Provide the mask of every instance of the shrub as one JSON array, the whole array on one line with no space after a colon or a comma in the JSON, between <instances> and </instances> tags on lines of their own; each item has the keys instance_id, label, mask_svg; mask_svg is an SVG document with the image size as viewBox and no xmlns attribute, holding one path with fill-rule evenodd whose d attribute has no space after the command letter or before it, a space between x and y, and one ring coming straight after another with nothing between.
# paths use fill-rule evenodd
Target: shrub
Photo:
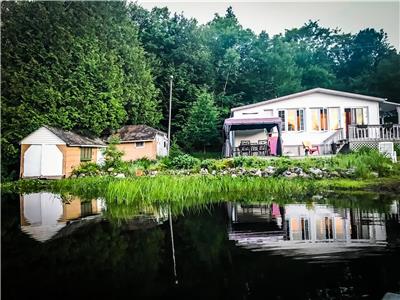
<instances>
[{"instance_id":1,"label":"shrub","mask_svg":"<svg viewBox=\"0 0 400 300\"><path fill-rule=\"evenodd\" d=\"M226 159L216 160L214 166L216 170L220 170L230 168L234 168L234 160L230 158Z\"/></svg>"},{"instance_id":2,"label":"shrub","mask_svg":"<svg viewBox=\"0 0 400 300\"><path fill-rule=\"evenodd\" d=\"M101 172L101 167L95 163L93 162L84 162L86 163L82 163L76 168L72 171L72 175L74 175L78 176L82 174L83 174L86 176L95 176L100 174Z\"/></svg>"},{"instance_id":3,"label":"shrub","mask_svg":"<svg viewBox=\"0 0 400 300\"><path fill-rule=\"evenodd\" d=\"M271 164L271 161L263 158L251 156L247 157L246 156L242 156L240 157L235 157L233 160L233 166L236 167L255 168L261 168L265 167L269 164Z\"/></svg>"},{"instance_id":4,"label":"shrub","mask_svg":"<svg viewBox=\"0 0 400 300\"><path fill-rule=\"evenodd\" d=\"M191 156L187 154L182 154L184 155L179 155L171 159L171 160L169 163L169 167L177 169L191 169L199 166L200 164L200 160Z\"/></svg>"},{"instance_id":5,"label":"shrub","mask_svg":"<svg viewBox=\"0 0 400 300\"><path fill-rule=\"evenodd\" d=\"M176 142L177 141L173 140L171 145L170 148L169 153L169 157L172 158L183 155L185 154L180 147Z\"/></svg>"},{"instance_id":6,"label":"shrub","mask_svg":"<svg viewBox=\"0 0 400 300\"><path fill-rule=\"evenodd\" d=\"M104 153L104 157L105 161L104 164L104 168L106 171L110 168L112 168L116 170L119 170L123 168L124 161L123 163L122 158L122 157L124 153L123 151L118 150L116 146L119 142L119 139L113 137L113 138L110 139L108 147L105 149Z\"/></svg>"},{"instance_id":7,"label":"shrub","mask_svg":"<svg viewBox=\"0 0 400 300\"><path fill-rule=\"evenodd\" d=\"M144 170L148 170L152 164L153 165L156 164L157 161L148 159L149 158L145 157L136 160L130 163L133 165Z\"/></svg>"},{"instance_id":8,"label":"shrub","mask_svg":"<svg viewBox=\"0 0 400 300\"><path fill-rule=\"evenodd\" d=\"M214 170L215 169L215 165L217 161L214 159L205 159L200 162L200 167L203 168L210 170Z\"/></svg>"}]
</instances>

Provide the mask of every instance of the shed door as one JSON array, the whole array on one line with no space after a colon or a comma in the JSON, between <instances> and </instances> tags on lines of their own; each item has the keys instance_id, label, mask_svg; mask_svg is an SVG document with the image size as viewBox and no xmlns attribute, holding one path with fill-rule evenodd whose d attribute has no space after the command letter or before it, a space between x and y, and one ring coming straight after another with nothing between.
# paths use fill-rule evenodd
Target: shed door
<instances>
[{"instance_id":1,"label":"shed door","mask_svg":"<svg viewBox=\"0 0 400 300\"><path fill-rule=\"evenodd\" d=\"M63 155L59 148L55 145L42 145L42 164L41 175L44 176L62 176Z\"/></svg>"},{"instance_id":2,"label":"shed door","mask_svg":"<svg viewBox=\"0 0 400 300\"><path fill-rule=\"evenodd\" d=\"M41 161L42 145L31 145L26 151L24 154L24 172L23 176L27 177L34 176L41 176Z\"/></svg>"},{"instance_id":3,"label":"shed door","mask_svg":"<svg viewBox=\"0 0 400 300\"><path fill-rule=\"evenodd\" d=\"M27 150L24 155L24 172L23 176L26 177L53 176L62 176L63 155L56 145L31 145Z\"/></svg>"}]
</instances>

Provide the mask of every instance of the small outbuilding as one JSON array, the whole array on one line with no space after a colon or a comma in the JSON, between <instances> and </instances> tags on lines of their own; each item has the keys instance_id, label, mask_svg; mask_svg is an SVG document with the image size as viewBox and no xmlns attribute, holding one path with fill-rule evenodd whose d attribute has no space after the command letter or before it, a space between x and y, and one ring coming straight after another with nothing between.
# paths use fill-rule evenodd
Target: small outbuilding
<instances>
[{"instance_id":1,"label":"small outbuilding","mask_svg":"<svg viewBox=\"0 0 400 300\"><path fill-rule=\"evenodd\" d=\"M107 145L101 140L97 138L91 138L72 132L48 126L43 126L38 129L20 141L21 148L20 165L20 178L56 178L69 177L73 169L83 162L93 162L100 163L103 159L102 149Z\"/></svg>"},{"instance_id":2,"label":"small outbuilding","mask_svg":"<svg viewBox=\"0 0 400 300\"><path fill-rule=\"evenodd\" d=\"M146 125L126 125L119 129L113 136L117 137L121 141L117 146L118 149L124 152L123 160L127 161L136 160L142 158L154 159L168 155L168 138L166 133Z\"/></svg>"}]
</instances>

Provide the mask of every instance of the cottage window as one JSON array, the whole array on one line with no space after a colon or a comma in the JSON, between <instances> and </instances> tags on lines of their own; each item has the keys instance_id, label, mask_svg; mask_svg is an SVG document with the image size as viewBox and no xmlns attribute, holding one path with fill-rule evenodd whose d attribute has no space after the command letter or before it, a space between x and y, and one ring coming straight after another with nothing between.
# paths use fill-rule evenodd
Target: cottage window
<instances>
[{"instance_id":1,"label":"cottage window","mask_svg":"<svg viewBox=\"0 0 400 300\"><path fill-rule=\"evenodd\" d=\"M353 124L360 125L364 125L364 109L362 108L352 108L351 111L351 119Z\"/></svg>"},{"instance_id":2,"label":"cottage window","mask_svg":"<svg viewBox=\"0 0 400 300\"><path fill-rule=\"evenodd\" d=\"M316 109L311 109L312 129L312 130L319 131L324 131L328 129L328 125L327 110L326 108L320 108Z\"/></svg>"},{"instance_id":3,"label":"cottage window","mask_svg":"<svg viewBox=\"0 0 400 300\"><path fill-rule=\"evenodd\" d=\"M290 109L286 110L280 110L278 111L278 115L282 120L282 130L285 131L287 127L288 132L289 131L300 131L304 130L304 110L302 109Z\"/></svg>"},{"instance_id":4,"label":"cottage window","mask_svg":"<svg viewBox=\"0 0 400 300\"><path fill-rule=\"evenodd\" d=\"M91 161L92 157L92 148L81 147L83 148L81 148L80 157L80 161Z\"/></svg>"},{"instance_id":5,"label":"cottage window","mask_svg":"<svg viewBox=\"0 0 400 300\"><path fill-rule=\"evenodd\" d=\"M144 148L144 142L136 142L135 145L136 148Z\"/></svg>"},{"instance_id":6,"label":"cottage window","mask_svg":"<svg viewBox=\"0 0 400 300\"><path fill-rule=\"evenodd\" d=\"M339 108L328 108L329 127L330 130L335 130L340 128L340 115Z\"/></svg>"},{"instance_id":7,"label":"cottage window","mask_svg":"<svg viewBox=\"0 0 400 300\"><path fill-rule=\"evenodd\" d=\"M287 125L288 131L296 131L296 126L297 120L296 122L297 117L296 114L296 110L290 109L291 110L287 110Z\"/></svg>"}]
</instances>

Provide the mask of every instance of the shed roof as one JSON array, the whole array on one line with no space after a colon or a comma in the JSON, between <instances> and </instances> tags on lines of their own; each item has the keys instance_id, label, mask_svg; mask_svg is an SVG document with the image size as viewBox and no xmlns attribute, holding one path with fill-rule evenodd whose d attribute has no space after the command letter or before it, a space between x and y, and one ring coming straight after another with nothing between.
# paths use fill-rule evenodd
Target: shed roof
<instances>
[{"instance_id":1,"label":"shed roof","mask_svg":"<svg viewBox=\"0 0 400 300\"><path fill-rule=\"evenodd\" d=\"M76 133L71 131L68 131L61 129L49 126L43 126L52 132L54 134L61 139L69 146L97 146L104 147L107 145L101 139L97 138L90 138Z\"/></svg>"},{"instance_id":2,"label":"shed roof","mask_svg":"<svg viewBox=\"0 0 400 300\"><path fill-rule=\"evenodd\" d=\"M364 95L346 92L328 89L320 88L315 88L308 90L288 95L281 97L271 99L262 101L257 103L236 107L231 109L232 112L248 108L256 107L264 104L268 104L281 101L299 97L311 94L317 93L321 93L331 95L351 98L365 100L383 102L387 99L383 98L375 97Z\"/></svg>"},{"instance_id":3,"label":"shed roof","mask_svg":"<svg viewBox=\"0 0 400 300\"><path fill-rule=\"evenodd\" d=\"M114 136L117 136L120 140L122 142L140 141L151 140L155 139L155 138L157 134L166 136L166 133L146 125L126 125L121 128L116 132Z\"/></svg>"}]
</instances>

